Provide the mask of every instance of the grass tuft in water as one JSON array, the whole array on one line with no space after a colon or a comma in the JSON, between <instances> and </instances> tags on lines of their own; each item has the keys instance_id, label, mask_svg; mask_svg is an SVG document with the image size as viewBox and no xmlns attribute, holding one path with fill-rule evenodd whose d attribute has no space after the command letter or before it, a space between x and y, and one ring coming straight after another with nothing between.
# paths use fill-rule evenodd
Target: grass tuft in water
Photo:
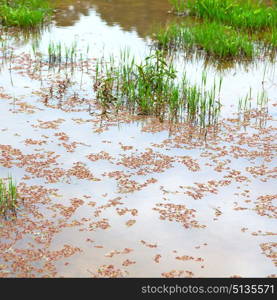
<instances>
[{"instance_id":1,"label":"grass tuft in water","mask_svg":"<svg viewBox=\"0 0 277 300\"><path fill-rule=\"evenodd\" d=\"M237 28L247 29L253 31L257 31L272 28L276 28L277 24L277 9L273 6L268 6L262 3L262 1L230 0L183 0L183 2L186 2L187 9L189 10L190 15L196 16L202 18L227 24Z\"/></svg>"},{"instance_id":2,"label":"grass tuft in water","mask_svg":"<svg viewBox=\"0 0 277 300\"><path fill-rule=\"evenodd\" d=\"M238 106L238 110L240 113L243 112L249 111L252 109L260 111L264 110L267 107L268 103L268 96L265 90L263 90L259 93L258 93L256 97L256 101L255 102L252 96L252 90L250 87L249 93L247 93L244 97L239 99Z\"/></svg>"},{"instance_id":3,"label":"grass tuft in water","mask_svg":"<svg viewBox=\"0 0 277 300\"><path fill-rule=\"evenodd\" d=\"M118 110L125 108L134 113L140 115L150 115L158 117L161 120L167 119L173 121L188 120L203 127L210 125L215 122L220 110L220 106L219 96L221 85L214 85L211 91L206 91L206 77L204 74L201 86L191 85L185 74L181 81L177 77L177 73L171 61L166 61L165 54L161 51L156 51L139 64L136 64L134 59L125 54L121 55L119 62L115 63L114 56L110 58L109 62L98 61L96 68L96 75L94 88L98 102L101 106L104 114L110 109Z\"/></svg>"},{"instance_id":4,"label":"grass tuft in water","mask_svg":"<svg viewBox=\"0 0 277 300\"><path fill-rule=\"evenodd\" d=\"M72 64L76 63L77 59L77 44L76 42L74 43L70 46L62 45L61 42L56 43L52 42L50 42L48 46L48 61L49 65L58 65L63 63L68 64Z\"/></svg>"},{"instance_id":5,"label":"grass tuft in water","mask_svg":"<svg viewBox=\"0 0 277 300\"><path fill-rule=\"evenodd\" d=\"M256 101L252 96L252 90L250 87L249 93L246 94L245 97L239 99L238 106L238 116L244 127L250 124L250 120L255 116L255 118L254 118L256 122L255 126L259 126L259 128L265 128L268 118L268 105L269 99L267 94L265 90L264 89L256 95Z\"/></svg>"},{"instance_id":6,"label":"grass tuft in water","mask_svg":"<svg viewBox=\"0 0 277 300\"><path fill-rule=\"evenodd\" d=\"M3 25L8 26L29 27L33 27L44 22L45 18L51 13L50 5L48 0L0 0L0 21Z\"/></svg>"},{"instance_id":7,"label":"grass tuft in water","mask_svg":"<svg viewBox=\"0 0 277 300\"><path fill-rule=\"evenodd\" d=\"M212 22L212 23L205 22L188 28L185 24L180 24L172 23L168 25L166 29L162 29L155 35L160 47L165 48L170 48L192 50L195 48L205 51L207 55L222 59L231 58L237 58L241 57L246 58L252 58L254 54L254 48L253 43L249 42L248 35L236 31L230 27Z\"/></svg>"},{"instance_id":8,"label":"grass tuft in water","mask_svg":"<svg viewBox=\"0 0 277 300\"><path fill-rule=\"evenodd\" d=\"M16 183L13 181L12 177L8 177L8 178L7 182L2 179L0 179L0 217L1 215L6 217L9 212L16 214L17 200L18 196Z\"/></svg>"}]
</instances>

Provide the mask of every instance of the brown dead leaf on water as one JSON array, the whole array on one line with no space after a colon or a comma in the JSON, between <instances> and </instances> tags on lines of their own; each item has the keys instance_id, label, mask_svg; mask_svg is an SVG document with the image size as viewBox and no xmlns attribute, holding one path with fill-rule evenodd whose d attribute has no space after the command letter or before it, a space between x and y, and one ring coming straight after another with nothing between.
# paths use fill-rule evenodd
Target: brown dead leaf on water
<instances>
[{"instance_id":1,"label":"brown dead leaf on water","mask_svg":"<svg viewBox=\"0 0 277 300\"><path fill-rule=\"evenodd\" d=\"M122 264L122 266L127 266L137 263L134 261L132 261L128 259L126 259Z\"/></svg>"},{"instance_id":2,"label":"brown dead leaf on water","mask_svg":"<svg viewBox=\"0 0 277 300\"><path fill-rule=\"evenodd\" d=\"M240 231L244 232L248 230L248 228L244 227L240 229L242 230Z\"/></svg>"},{"instance_id":3,"label":"brown dead leaf on water","mask_svg":"<svg viewBox=\"0 0 277 300\"><path fill-rule=\"evenodd\" d=\"M157 248L157 244L155 244L147 243L146 241L142 240L140 242L147 247L152 248Z\"/></svg>"},{"instance_id":4,"label":"brown dead leaf on water","mask_svg":"<svg viewBox=\"0 0 277 300\"><path fill-rule=\"evenodd\" d=\"M159 254L155 255L156 256L152 259L157 263L160 263L160 260L162 256Z\"/></svg>"},{"instance_id":5,"label":"brown dead leaf on water","mask_svg":"<svg viewBox=\"0 0 277 300\"><path fill-rule=\"evenodd\" d=\"M129 227L134 225L136 222L136 220L128 220L125 224Z\"/></svg>"},{"instance_id":6,"label":"brown dead leaf on water","mask_svg":"<svg viewBox=\"0 0 277 300\"><path fill-rule=\"evenodd\" d=\"M120 253L125 254L127 254L135 250L131 249L132 248L124 248L124 250Z\"/></svg>"}]
</instances>

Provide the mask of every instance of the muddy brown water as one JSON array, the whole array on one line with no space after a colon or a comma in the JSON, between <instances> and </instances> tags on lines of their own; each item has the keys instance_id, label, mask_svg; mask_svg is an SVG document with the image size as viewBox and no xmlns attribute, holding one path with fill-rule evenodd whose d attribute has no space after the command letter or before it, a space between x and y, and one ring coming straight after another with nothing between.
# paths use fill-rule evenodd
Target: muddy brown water
<instances>
[{"instance_id":1,"label":"muddy brown water","mask_svg":"<svg viewBox=\"0 0 277 300\"><path fill-rule=\"evenodd\" d=\"M276 276L276 196L276 101L277 81L274 62L262 57L250 64L235 63L232 67L220 70L211 64L205 65L205 59L194 56L187 61L181 54L175 62L180 72L186 71L191 82L199 82L204 67L208 75L209 84L223 76L222 97L223 108L219 124L204 136L187 124L175 127L152 118L135 117L122 112L118 116L110 113L107 118L100 118L100 111L95 104L92 83L95 59L112 54L118 56L121 50L127 47L138 60L148 54L152 29L158 24L163 25L172 18L167 12L170 8L166 0L130 1L57 1L57 10L52 25L37 36L40 51L46 55L49 41L61 41L69 46L76 41L80 52L89 45L89 62L82 72L76 69L73 75L67 72L72 83L63 94L58 92L66 78L65 72L38 66L32 54L32 38L23 42L15 38L10 41L14 51L12 59L0 69L0 174L2 178L12 173L19 185L19 191L24 199L19 199L17 220L0 220L0 277L48 276L53 277L122 277L229 277L233 276L254 277ZM256 94L266 90L269 100L267 110L250 112L239 119L237 113L238 100L252 88L254 108ZM93 113L88 113L89 104Z\"/></svg>"}]
</instances>

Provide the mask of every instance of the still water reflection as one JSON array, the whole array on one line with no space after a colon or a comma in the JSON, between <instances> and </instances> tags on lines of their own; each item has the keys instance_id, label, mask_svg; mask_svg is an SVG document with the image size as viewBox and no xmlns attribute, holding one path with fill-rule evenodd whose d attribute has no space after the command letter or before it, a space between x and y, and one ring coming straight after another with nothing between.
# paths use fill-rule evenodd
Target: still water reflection
<instances>
[{"instance_id":1,"label":"still water reflection","mask_svg":"<svg viewBox=\"0 0 277 300\"><path fill-rule=\"evenodd\" d=\"M82 1L66 0L67 1L56 0L57 12L54 17L57 26L72 26L80 20L81 16L88 16L91 10L95 10L96 12L106 24L110 26L119 25L124 31L136 31L140 37L145 37L150 33L152 28L158 24L164 24L174 17L167 12L170 10L170 5L167 0L139 0L141 1L133 0L86 0Z\"/></svg>"}]
</instances>

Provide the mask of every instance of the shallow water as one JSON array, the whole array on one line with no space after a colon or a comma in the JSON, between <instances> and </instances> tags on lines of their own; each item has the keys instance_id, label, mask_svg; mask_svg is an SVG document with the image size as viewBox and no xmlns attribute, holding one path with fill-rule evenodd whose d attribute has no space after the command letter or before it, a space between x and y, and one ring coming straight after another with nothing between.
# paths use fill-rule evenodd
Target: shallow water
<instances>
[{"instance_id":1,"label":"shallow water","mask_svg":"<svg viewBox=\"0 0 277 300\"><path fill-rule=\"evenodd\" d=\"M1 241L0 276L103 277L119 276L142 277L228 277L232 276L261 277L276 275L276 175L276 99L277 83L275 64L265 59L246 65L236 64L231 68L221 71L211 65L206 66L209 84L223 76L222 97L223 106L220 122L216 130L207 133L206 139L193 128L185 124L175 127L151 118L135 117L122 112L118 115L109 114L108 119L99 117L100 111L94 101L92 86L94 59L111 54L118 55L126 46L138 60L148 54L151 30L158 22L164 24L171 18L167 1L63 1L59 3L53 24L39 36L39 46L42 52L46 53L49 41L62 41L68 45L77 40L79 49L85 49L89 43L88 67L70 77L73 83L59 100L59 93L46 102L51 87L56 91L59 87L59 80L65 80L65 73L43 67L39 73L31 56L22 53L31 53L31 42L17 43L12 62L3 67L0 74L0 112L2 121L0 127L0 176L4 177L11 172L20 185L19 189L26 197L19 204L17 221L1 221L0 235ZM236 114L238 99L246 94L251 86L253 96L265 89L269 97L268 114L254 111L239 121ZM194 57L187 61L180 55L177 60L178 68L187 72L191 82L199 82L206 61ZM80 103L72 106L66 102L75 92ZM87 113L89 103L94 113ZM38 185L47 188L42 192Z\"/></svg>"}]
</instances>

